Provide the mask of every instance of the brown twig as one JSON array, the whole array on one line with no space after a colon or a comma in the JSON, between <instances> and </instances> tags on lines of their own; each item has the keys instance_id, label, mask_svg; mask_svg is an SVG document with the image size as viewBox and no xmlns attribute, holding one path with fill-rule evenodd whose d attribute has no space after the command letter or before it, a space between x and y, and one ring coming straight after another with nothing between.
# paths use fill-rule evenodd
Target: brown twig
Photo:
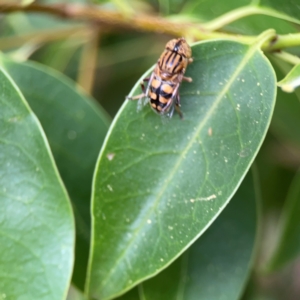
<instances>
[{"instance_id":1,"label":"brown twig","mask_svg":"<svg viewBox=\"0 0 300 300\"><path fill-rule=\"evenodd\" d=\"M79 21L85 21L110 27L114 27L141 31L146 32L162 33L174 36L186 36L191 37L197 40L216 38L225 38L233 40L238 40L248 42L253 39L250 37L245 37L236 35L232 35L218 32L211 32L201 28L201 25L192 23L182 23L174 22L158 16L145 15L143 14L125 15L117 11L106 10L98 6L93 5L65 4L48 5L38 4L32 4L27 6L23 6L19 4L10 4L0 3L0 12L7 14L20 11L48 14L54 15L61 18L66 18Z\"/></svg>"},{"instance_id":2,"label":"brown twig","mask_svg":"<svg viewBox=\"0 0 300 300\"><path fill-rule=\"evenodd\" d=\"M91 30L89 39L85 45L83 46L82 53L80 61L79 72L77 80L78 84L89 94L93 93L92 92L93 85L95 76L95 67L97 66L98 52L98 46L100 32Z\"/></svg>"},{"instance_id":3,"label":"brown twig","mask_svg":"<svg viewBox=\"0 0 300 300\"><path fill-rule=\"evenodd\" d=\"M174 36L184 36L192 40L225 39L232 40L248 44L250 44L256 41L256 36L249 36L225 33L216 31L212 31L203 24L187 22L178 22L152 15L145 15L141 13L133 14L129 13L125 14L119 11L106 10L99 6L93 5L82 5L73 3L65 4L59 4L47 5L34 3L26 6L20 4L4 3L0 1L0 12L7 14L20 11L47 14L78 21L88 22L94 24L104 25L106 27L100 29L103 30L109 27L135 30L145 32L162 33ZM270 44L269 42L262 45L263 51L272 51L289 47L300 45L300 32L295 34L279 35L276 41ZM218 28L218 26L213 26L213 28Z\"/></svg>"},{"instance_id":4,"label":"brown twig","mask_svg":"<svg viewBox=\"0 0 300 300\"><path fill-rule=\"evenodd\" d=\"M105 10L95 6L86 6L75 4L59 4L53 5L33 4L26 6L15 4L0 4L0 12L5 13L11 13L20 11L27 12L31 12L55 15L56 17L72 19L80 21L87 21L114 27L121 27L127 29L140 29L144 31L158 31L161 33L167 33L173 35L177 35L186 31L186 27L192 26L184 23L184 25L168 21L162 18L146 15L141 15L129 17L128 15L126 16L120 12Z\"/></svg>"}]
</instances>

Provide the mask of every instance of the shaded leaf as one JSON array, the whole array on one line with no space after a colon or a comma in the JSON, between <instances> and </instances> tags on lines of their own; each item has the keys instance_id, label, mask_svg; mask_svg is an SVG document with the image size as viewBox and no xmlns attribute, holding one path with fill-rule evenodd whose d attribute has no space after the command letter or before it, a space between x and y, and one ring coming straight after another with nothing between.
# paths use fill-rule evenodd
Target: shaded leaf
<instances>
[{"instance_id":1,"label":"shaded leaf","mask_svg":"<svg viewBox=\"0 0 300 300\"><path fill-rule=\"evenodd\" d=\"M54 16L43 14L30 14L22 12L18 12L11 14L6 14L1 21L1 28L4 28L6 34L0 36L0 48L3 50L16 50L14 53L18 58L24 60L39 48L42 44L61 39L68 39L70 36L82 33L85 27L79 22L63 20Z\"/></svg>"},{"instance_id":2,"label":"shaded leaf","mask_svg":"<svg viewBox=\"0 0 300 300\"><path fill-rule=\"evenodd\" d=\"M79 55L81 50L80 48L83 43L82 39L69 38L69 39L52 43L47 45L37 52L34 57L37 61L58 71L63 73L67 72L67 76L72 78L76 78L77 74L78 66ZM55 53L55 55L52 54Z\"/></svg>"},{"instance_id":3,"label":"shaded leaf","mask_svg":"<svg viewBox=\"0 0 300 300\"><path fill-rule=\"evenodd\" d=\"M276 247L272 257L268 266L268 269L272 271L282 267L289 262L299 256L300 252L300 234L299 236L300 228L300 222L299 218L300 210L300 172L295 177L291 185L286 199L281 217L280 222L279 228L280 232Z\"/></svg>"},{"instance_id":4,"label":"shaded leaf","mask_svg":"<svg viewBox=\"0 0 300 300\"><path fill-rule=\"evenodd\" d=\"M33 110L41 122L49 142L60 173L70 195L75 211L77 235L76 244L76 255L74 275L74 282L82 289L84 284L89 248L90 226L90 202L92 177L97 157L108 128L108 118L105 112L99 107L70 80L63 75L51 69L33 62L17 63L3 56L2 61L6 69L18 85Z\"/></svg>"},{"instance_id":5,"label":"shaded leaf","mask_svg":"<svg viewBox=\"0 0 300 300\"><path fill-rule=\"evenodd\" d=\"M257 225L257 220L255 199L256 197L254 183L251 174L248 174L232 200L219 217L207 231L178 259L165 270L153 278L142 283L142 299L147 300L170 300L174 299L196 300L201 299L212 300L216 299L229 300L239 299L246 283L252 263L252 259Z\"/></svg>"},{"instance_id":6,"label":"shaded leaf","mask_svg":"<svg viewBox=\"0 0 300 300\"><path fill-rule=\"evenodd\" d=\"M252 15L238 20L232 23L225 27L225 29L242 34L253 35L257 35L266 30L270 28L275 29L277 34L287 34L294 33L298 32L297 28L291 23L285 20L270 16L262 14L258 14L256 15Z\"/></svg>"},{"instance_id":7,"label":"shaded leaf","mask_svg":"<svg viewBox=\"0 0 300 300\"><path fill-rule=\"evenodd\" d=\"M181 102L185 120L180 120L177 114L166 125L148 106L140 113L136 113L136 104L132 101L124 104L114 121L100 155L94 180L93 211L93 246L90 267L88 290L90 296L96 299L109 299L122 293L143 280L155 275L173 261L197 239L210 225L226 205L235 192L250 166L265 136L271 117L275 100L275 78L273 69L256 45L249 46L229 41L212 41L196 44L193 48L194 63L189 66L186 74L194 79L192 83L183 83L181 89ZM138 82L133 90L133 94L140 94Z\"/></svg>"},{"instance_id":8,"label":"shaded leaf","mask_svg":"<svg viewBox=\"0 0 300 300\"><path fill-rule=\"evenodd\" d=\"M271 124L271 129L273 134L281 141L286 145L291 144L295 146L300 147L300 133L298 129L300 126L300 90L296 89L294 93L286 93L279 89L278 88L278 92L276 104ZM272 57L272 61L278 78L282 78L290 71L290 67L287 63L282 61L277 58Z\"/></svg>"},{"instance_id":9,"label":"shaded leaf","mask_svg":"<svg viewBox=\"0 0 300 300\"><path fill-rule=\"evenodd\" d=\"M197 16L204 19L205 20L210 20L215 18L232 10L236 9L240 7L245 6L250 4L251 0L231 0L227 1L207 0L204 0L200 1L186 1L186 4L183 9L182 12L186 14Z\"/></svg>"},{"instance_id":10,"label":"shaded leaf","mask_svg":"<svg viewBox=\"0 0 300 300\"><path fill-rule=\"evenodd\" d=\"M279 159L276 151L281 144L281 143L273 133L273 129L269 131L261 148L255 160L259 176L262 199L261 204L261 210L268 220L266 222L271 219L272 224L276 224L275 216L281 209L288 190L292 180L295 174L293 170L285 167ZM272 243L269 241L274 241L274 235L269 233L269 231L264 231L264 235L263 242L260 248L264 245L266 245L266 253L270 253ZM276 101L276 106L280 100L278 98ZM275 107L273 117L277 108ZM267 226L270 228L273 226Z\"/></svg>"},{"instance_id":11,"label":"shaded leaf","mask_svg":"<svg viewBox=\"0 0 300 300\"><path fill-rule=\"evenodd\" d=\"M269 5L262 5L262 3L257 3L250 0L230 0L226 1L210 0L205 0L201 1L187 1L182 13L197 19L214 22L214 19L232 11L243 9L243 14L250 10L255 9L257 13L247 15L225 26L225 29L243 34L258 34L270 28L275 29L278 34L291 33L296 33L298 29L289 22L294 21L300 24L300 19L299 21L290 15L284 13L281 9L277 10L273 9L272 4L273 1L270 1ZM240 14L240 12L235 14L235 17Z\"/></svg>"},{"instance_id":12,"label":"shaded leaf","mask_svg":"<svg viewBox=\"0 0 300 300\"><path fill-rule=\"evenodd\" d=\"M118 300L140 300L138 299L142 300L139 295L139 291L137 287L132 289L131 290L119 297L113 299Z\"/></svg>"},{"instance_id":13,"label":"shaded leaf","mask_svg":"<svg viewBox=\"0 0 300 300\"><path fill-rule=\"evenodd\" d=\"M300 63L299 65L295 65L289 73L280 81L276 84L285 92L292 93L300 84Z\"/></svg>"},{"instance_id":14,"label":"shaded leaf","mask_svg":"<svg viewBox=\"0 0 300 300\"><path fill-rule=\"evenodd\" d=\"M74 225L72 213L68 198L55 166L46 138L38 121L31 111L17 87L1 67L0 76L0 166L0 201L1 205L0 226L0 289L2 298L9 299L35 299L52 300L65 299L73 267L74 235Z\"/></svg>"},{"instance_id":15,"label":"shaded leaf","mask_svg":"<svg viewBox=\"0 0 300 300\"><path fill-rule=\"evenodd\" d=\"M261 0L260 3L261 6L265 7L269 7L276 10L277 11L283 13L288 16L293 17L299 22L297 22L299 25L300 21L300 6L293 1L295 0Z\"/></svg>"}]
</instances>

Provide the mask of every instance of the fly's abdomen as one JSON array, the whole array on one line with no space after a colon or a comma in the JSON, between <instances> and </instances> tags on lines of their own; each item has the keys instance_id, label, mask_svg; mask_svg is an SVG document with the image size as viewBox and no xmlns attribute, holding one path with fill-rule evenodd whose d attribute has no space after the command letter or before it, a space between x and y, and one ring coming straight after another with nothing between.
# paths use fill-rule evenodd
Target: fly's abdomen
<instances>
[{"instance_id":1,"label":"fly's abdomen","mask_svg":"<svg viewBox=\"0 0 300 300\"><path fill-rule=\"evenodd\" d=\"M153 109L160 114L165 114L169 112L169 110L172 106L174 100L173 97L174 84L167 82L162 81L158 78L156 77L155 76L150 84L149 92L150 104Z\"/></svg>"}]
</instances>

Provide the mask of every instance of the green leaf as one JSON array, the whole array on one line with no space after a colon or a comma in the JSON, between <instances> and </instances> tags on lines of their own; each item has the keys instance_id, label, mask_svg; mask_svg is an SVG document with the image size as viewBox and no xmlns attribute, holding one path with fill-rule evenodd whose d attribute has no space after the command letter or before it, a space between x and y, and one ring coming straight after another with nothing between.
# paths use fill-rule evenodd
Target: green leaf
<instances>
[{"instance_id":1,"label":"green leaf","mask_svg":"<svg viewBox=\"0 0 300 300\"><path fill-rule=\"evenodd\" d=\"M107 131L109 122L106 113L99 107L70 80L63 75L49 68L32 62L17 63L2 55L2 62L9 73L18 85L33 110L41 122L49 142L60 173L70 195L74 208L77 228L75 266L73 280L79 287L83 288L89 251L90 223L90 204L92 177L97 157Z\"/></svg>"},{"instance_id":2,"label":"green leaf","mask_svg":"<svg viewBox=\"0 0 300 300\"><path fill-rule=\"evenodd\" d=\"M300 64L297 65L295 65L289 73L280 81L276 84L285 92L292 93L300 84Z\"/></svg>"},{"instance_id":3,"label":"green leaf","mask_svg":"<svg viewBox=\"0 0 300 300\"><path fill-rule=\"evenodd\" d=\"M48 15L32 14L25 14L20 12L13 14L9 14L5 16L5 21L13 28L15 37L16 39L19 36L25 35L33 33L38 33L44 31L45 34L47 34L47 31L55 29L58 30L62 28L67 28L72 26L72 22L67 22Z\"/></svg>"},{"instance_id":4,"label":"green leaf","mask_svg":"<svg viewBox=\"0 0 300 300\"><path fill-rule=\"evenodd\" d=\"M280 224L279 226L280 232L276 247L267 269L273 271L283 266L300 255L300 234L299 236L300 228L300 222L299 218L300 208L300 172L295 177L291 185L284 205L282 214L280 220Z\"/></svg>"},{"instance_id":5,"label":"green leaf","mask_svg":"<svg viewBox=\"0 0 300 300\"><path fill-rule=\"evenodd\" d=\"M8 34L1 35L0 40L0 48L3 50L11 50L18 48L14 54L23 59L28 57L33 52L37 50L44 42L48 42L60 36L64 36L73 35L81 31L85 26L79 22L63 20L51 15L41 14L30 14L22 12L17 12L12 14L6 14L1 21L1 30L3 27Z\"/></svg>"},{"instance_id":6,"label":"green leaf","mask_svg":"<svg viewBox=\"0 0 300 300\"><path fill-rule=\"evenodd\" d=\"M83 42L81 39L80 41L73 39L68 40L60 41L49 44L41 49L37 55L39 62L56 70L65 74L70 78L77 78L78 74L77 75L79 64L78 62L80 57L81 51L80 47L82 46ZM55 57L52 53L56 53Z\"/></svg>"},{"instance_id":7,"label":"green leaf","mask_svg":"<svg viewBox=\"0 0 300 300\"><path fill-rule=\"evenodd\" d=\"M145 279L155 275L173 261L184 251L206 230L228 203L244 177L259 149L268 128L275 101L276 82L273 69L256 45L249 46L234 42L222 40L199 43L193 47L194 62L187 69L187 75L193 78L193 83L183 83L181 87L181 103L185 119L181 121L177 114L168 122L163 122L148 106L141 112L137 114L135 101L127 101L120 110L112 125L100 154L94 179L93 198L93 246L90 264L88 294L96 299L109 299L124 292ZM131 94L140 94L139 81Z\"/></svg>"},{"instance_id":8,"label":"green leaf","mask_svg":"<svg viewBox=\"0 0 300 300\"><path fill-rule=\"evenodd\" d=\"M286 153L283 155L274 155L278 150L279 145L277 137L274 137L274 130L269 130L264 142L255 160L261 184L261 193L262 197L261 208L267 219L266 223L274 225L275 224L275 218L282 207L284 197L285 198L292 179L295 175L293 170L282 164L282 162L277 158L282 156L284 161ZM267 231L263 238L263 246L260 247L260 256L267 257L274 243L274 235L271 233L276 231L274 226L274 231ZM279 101L277 98L276 102L276 106ZM275 107L273 117L277 108ZM271 227L273 226L263 224L266 226ZM266 235L268 239L264 238Z\"/></svg>"},{"instance_id":9,"label":"green leaf","mask_svg":"<svg viewBox=\"0 0 300 300\"><path fill-rule=\"evenodd\" d=\"M293 1L295 0L261 0L260 3L261 6L265 7L269 7L273 9L290 17L294 17L294 18L299 21L297 22L299 25L300 21L300 6Z\"/></svg>"},{"instance_id":10,"label":"green leaf","mask_svg":"<svg viewBox=\"0 0 300 300\"><path fill-rule=\"evenodd\" d=\"M228 30L232 32L236 32L241 34L252 35L257 35L266 30L270 28L275 29L277 34L283 34L298 33L297 28L292 23L280 18L273 17L272 14L267 15L268 10L266 10L265 14L261 14L251 15L240 19L232 23L225 27L225 30Z\"/></svg>"},{"instance_id":11,"label":"green leaf","mask_svg":"<svg viewBox=\"0 0 300 300\"><path fill-rule=\"evenodd\" d=\"M229 300L239 299L246 283L252 263L252 259L256 234L257 220L255 199L256 197L254 183L251 174L248 174L232 200L219 217L207 231L184 254L165 270L153 278L143 283L141 291L144 300L170 300L175 299L196 300L201 299L212 300L216 299Z\"/></svg>"},{"instance_id":12,"label":"green leaf","mask_svg":"<svg viewBox=\"0 0 300 300\"><path fill-rule=\"evenodd\" d=\"M230 0L226 1L210 0L204 0L200 1L187 1L181 13L197 16L204 19L205 20L209 20L214 19L214 18L240 7L245 6L250 4L250 0Z\"/></svg>"},{"instance_id":13,"label":"green leaf","mask_svg":"<svg viewBox=\"0 0 300 300\"><path fill-rule=\"evenodd\" d=\"M74 221L68 197L59 176L46 139L39 122L31 111L19 90L4 70L0 68L0 171L0 204L1 208L0 225L0 285L1 297L7 299L35 299L52 300L65 299L72 271L74 255Z\"/></svg>"},{"instance_id":14,"label":"green leaf","mask_svg":"<svg viewBox=\"0 0 300 300\"><path fill-rule=\"evenodd\" d=\"M271 124L271 129L273 134L282 142L286 145L292 145L300 148L300 133L298 129L300 126L300 90L296 89L294 93L286 93L279 89L278 92L276 104ZM290 65L277 58L272 57L272 61L278 78L283 78L290 70Z\"/></svg>"},{"instance_id":15,"label":"green leaf","mask_svg":"<svg viewBox=\"0 0 300 300\"><path fill-rule=\"evenodd\" d=\"M227 30L244 34L254 35L271 28L275 29L278 34L291 33L296 33L298 29L289 22L295 22L300 24L300 21L294 18L290 15L285 14L281 9L277 10L272 7L272 1L267 5L262 5L261 1L239 0L217 1L219 0L205 0L201 1L187 1L182 13L186 15L190 16L199 20L215 21L215 19L225 14L232 14L230 19L239 15L243 16L236 21L231 23L225 27ZM255 13L251 10L255 9ZM241 15L241 9L243 12Z\"/></svg>"}]
</instances>

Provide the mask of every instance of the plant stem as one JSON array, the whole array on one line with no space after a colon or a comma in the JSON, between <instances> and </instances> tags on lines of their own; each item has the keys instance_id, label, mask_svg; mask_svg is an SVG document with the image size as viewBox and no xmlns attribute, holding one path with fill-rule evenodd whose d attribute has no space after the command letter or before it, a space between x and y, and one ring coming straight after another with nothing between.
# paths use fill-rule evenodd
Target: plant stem
<instances>
[{"instance_id":1,"label":"plant stem","mask_svg":"<svg viewBox=\"0 0 300 300\"><path fill-rule=\"evenodd\" d=\"M270 45L275 38L277 38L276 33L277 32L273 29L268 29L259 35L254 43L260 48L262 48L262 46L266 44L266 45Z\"/></svg>"},{"instance_id":2,"label":"plant stem","mask_svg":"<svg viewBox=\"0 0 300 300\"><path fill-rule=\"evenodd\" d=\"M300 23L299 21L284 14L278 12L269 8L266 8L252 5L248 5L248 6L241 7L228 12L223 15L201 25L207 30L214 31L222 28L227 25L231 23L247 16L258 14L276 17L277 18L284 19L291 22Z\"/></svg>"},{"instance_id":3,"label":"plant stem","mask_svg":"<svg viewBox=\"0 0 300 300\"><path fill-rule=\"evenodd\" d=\"M276 40L268 46L265 50L271 51L278 50L285 48L291 47L298 46L300 45L300 33L294 33L296 34L278 35Z\"/></svg>"},{"instance_id":4,"label":"plant stem","mask_svg":"<svg viewBox=\"0 0 300 300\"><path fill-rule=\"evenodd\" d=\"M100 33L97 31L91 31L90 33L90 37L86 44L84 45L80 61L79 72L77 81L80 86L85 89L85 90L89 95L90 93L91 95L93 86L95 74L95 69L97 65L98 53L98 46L99 37Z\"/></svg>"},{"instance_id":5,"label":"plant stem","mask_svg":"<svg viewBox=\"0 0 300 300\"><path fill-rule=\"evenodd\" d=\"M293 65L295 65L300 64L300 58L287 52L281 51L279 52L275 52L271 54L276 57Z\"/></svg>"}]
</instances>

